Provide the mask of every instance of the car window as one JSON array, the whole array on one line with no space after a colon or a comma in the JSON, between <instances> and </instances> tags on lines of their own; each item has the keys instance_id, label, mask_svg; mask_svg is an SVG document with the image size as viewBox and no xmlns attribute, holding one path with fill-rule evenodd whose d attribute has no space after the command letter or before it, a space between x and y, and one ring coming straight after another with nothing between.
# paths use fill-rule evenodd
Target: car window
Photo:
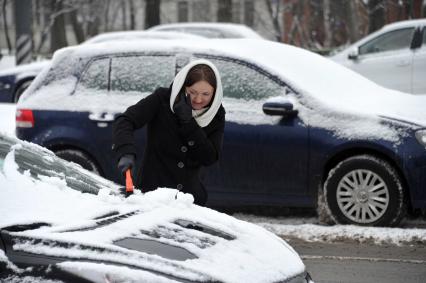
<instances>
[{"instance_id":1,"label":"car window","mask_svg":"<svg viewBox=\"0 0 426 283\"><path fill-rule=\"evenodd\" d=\"M277 79L272 77L271 75L260 69L241 61L216 58L206 58L207 59L211 61L218 69L220 73L223 89L223 93L225 97L249 100L261 100L266 98L279 96L285 93L285 86L277 82ZM201 55L194 56L200 58L205 58Z\"/></svg>"},{"instance_id":2,"label":"car window","mask_svg":"<svg viewBox=\"0 0 426 283\"><path fill-rule=\"evenodd\" d=\"M108 75L110 62L110 58L104 58L91 61L88 66L83 73L81 77L77 87L77 91L85 91L89 90L108 91Z\"/></svg>"},{"instance_id":3,"label":"car window","mask_svg":"<svg viewBox=\"0 0 426 283\"><path fill-rule=\"evenodd\" d=\"M401 29L389 32L375 38L369 41L363 45L359 47L359 55L374 53L389 51L402 49L409 48L411 43L412 37L414 32L414 28L404 28L406 29Z\"/></svg>"},{"instance_id":4,"label":"car window","mask_svg":"<svg viewBox=\"0 0 426 283\"><path fill-rule=\"evenodd\" d=\"M135 92L135 94L143 92L152 92L159 87L168 87L171 83L174 77L175 65L175 61L174 56L155 56L146 55L142 56L121 56L112 58L111 71L111 91L121 93Z\"/></svg>"}]
</instances>

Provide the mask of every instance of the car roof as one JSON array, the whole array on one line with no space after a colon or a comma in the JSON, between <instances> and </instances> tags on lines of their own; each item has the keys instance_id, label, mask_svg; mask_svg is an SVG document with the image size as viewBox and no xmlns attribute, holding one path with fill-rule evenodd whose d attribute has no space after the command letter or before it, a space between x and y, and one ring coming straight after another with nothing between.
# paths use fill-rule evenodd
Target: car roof
<instances>
[{"instance_id":1,"label":"car roof","mask_svg":"<svg viewBox=\"0 0 426 283\"><path fill-rule=\"evenodd\" d=\"M143 39L205 39L205 37L199 36L192 34L185 33L173 31L164 31L160 32L156 31L117 31L113 32L102 33L97 35L85 41L83 44L90 44L103 42L108 41L120 40Z\"/></svg>"},{"instance_id":2,"label":"car roof","mask_svg":"<svg viewBox=\"0 0 426 283\"><path fill-rule=\"evenodd\" d=\"M386 25L381 29L384 30L390 30L398 28L412 27L421 26L425 26L426 24L426 19L414 19L412 20L407 20L394 22Z\"/></svg>"},{"instance_id":3,"label":"car roof","mask_svg":"<svg viewBox=\"0 0 426 283\"><path fill-rule=\"evenodd\" d=\"M182 29L183 32L185 28L196 28L201 30L204 29L213 29L218 31L222 31L227 33L233 37L238 37L251 38L264 39L258 33L249 27L245 25L241 24L229 23L222 23L200 22L187 22L185 23L179 23L163 24L152 27L148 29L153 31L168 30L178 30Z\"/></svg>"}]
</instances>

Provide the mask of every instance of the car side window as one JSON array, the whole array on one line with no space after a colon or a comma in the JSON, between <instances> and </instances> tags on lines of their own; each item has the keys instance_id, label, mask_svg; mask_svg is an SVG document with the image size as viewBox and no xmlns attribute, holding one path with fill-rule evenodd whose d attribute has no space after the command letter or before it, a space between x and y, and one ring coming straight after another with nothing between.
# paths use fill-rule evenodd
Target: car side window
<instances>
[{"instance_id":1,"label":"car side window","mask_svg":"<svg viewBox=\"0 0 426 283\"><path fill-rule=\"evenodd\" d=\"M227 97L248 100L261 100L270 97L279 96L285 93L286 87L280 84L267 73L262 70L239 61L232 61L224 59L210 58L205 58L212 62L217 67L220 72L224 96ZM195 56L199 58L204 56Z\"/></svg>"},{"instance_id":2,"label":"car side window","mask_svg":"<svg viewBox=\"0 0 426 283\"><path fill-rule=\"evenodd\" d=\"M118 94L123 93L129 93L134 92L136 95L142 92L152 92L159 87L168 87L174 78L175 62L174 56L142 55L144 56L121 56L112 58L111 71L111 91Z\"/></svg>"},{"instance_id":3,"label":"car side window","mask_svg":"<svg viewBox=\"0 0 426 283\"><path fill-rule=\"evenodd\" d=\"M101 58L103 59L98 59L90 62L89 65L83 73L81 78L77 87L77 92L86 92L91 90L100 91L108 91L108 76L110 60L109 58Z\"/></svg>"},{"instance_id":4,"label":"car side window","mask_svg":"<svg viewBox=\"0 0 426 283\"><path fill-rule=\"evenodd\" d=\"M386 33L371 40L359 47L359 55L389 51L402 49L409 48L411 43L412 37L414 32L414 28L405 28Z\"/></svg>"}]
</instances>

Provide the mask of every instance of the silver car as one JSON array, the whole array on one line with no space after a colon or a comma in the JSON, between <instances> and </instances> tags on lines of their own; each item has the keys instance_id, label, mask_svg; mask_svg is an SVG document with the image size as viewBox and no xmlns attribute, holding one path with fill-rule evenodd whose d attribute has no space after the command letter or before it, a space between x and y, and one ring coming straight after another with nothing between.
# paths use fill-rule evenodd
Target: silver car
<instances>
[{"instance_id":1,"label":"silver car","mask_svg":"<svg viewBox=\"0 0 426 283\"><path fill-rule=\"evenodd\" d=\"M385 87L413 94L426 94L426 19L420 19L418 20L412 20L396 22L388 25L362 39L330 58L331 59L359 73L373 81Z\"/></svg>"}]
</instances>

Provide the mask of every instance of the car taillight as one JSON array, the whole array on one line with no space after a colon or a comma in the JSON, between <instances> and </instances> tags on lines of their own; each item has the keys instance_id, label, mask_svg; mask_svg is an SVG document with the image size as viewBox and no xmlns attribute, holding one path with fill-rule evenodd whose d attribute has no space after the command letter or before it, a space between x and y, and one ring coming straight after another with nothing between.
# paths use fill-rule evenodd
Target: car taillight
<instances>
[{"instance_id":1,"label":"car taillight","mask_svg":"<svg viewBox=\"0 0 426 283\"><path fill-rule=\"evenodd\" d=\"M16 112L16 127L18 127L29 128L34 127L34 122L33 111L28 109L17 109Z\"/></svg>"}]
</instances>

